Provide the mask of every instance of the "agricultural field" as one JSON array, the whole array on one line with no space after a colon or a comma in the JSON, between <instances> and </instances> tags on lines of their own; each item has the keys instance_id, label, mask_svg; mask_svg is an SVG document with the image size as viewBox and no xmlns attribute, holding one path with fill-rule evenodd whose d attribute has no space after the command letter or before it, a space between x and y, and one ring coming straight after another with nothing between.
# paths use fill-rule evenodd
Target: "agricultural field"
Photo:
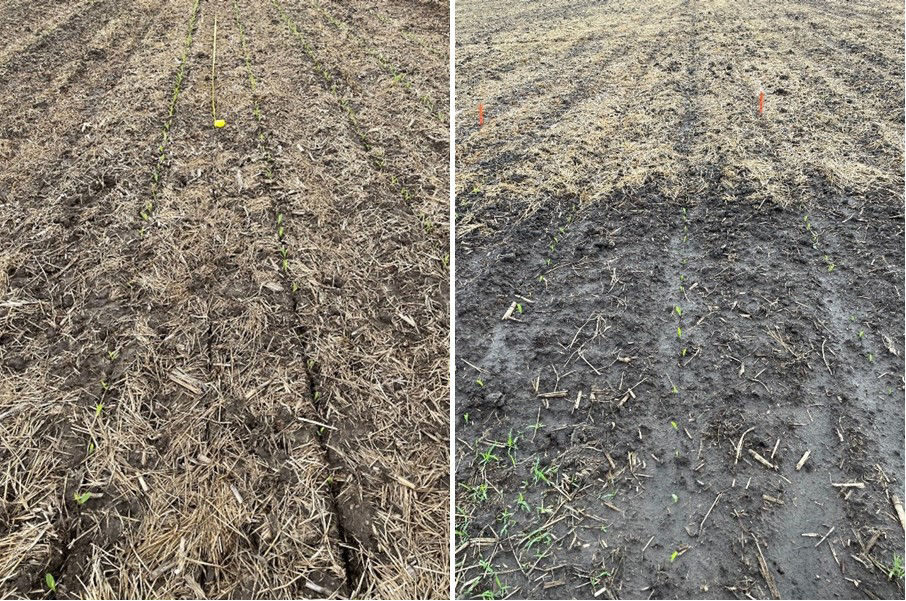
<instances>
[{"instance_id":1,"label":"agricultural field","mask_svg":"<svg viewBox=\"0 0 906 601\"><path fill-rule=\"evenodd\" d=\"M449 6L429 0L84 0L69 2L10 0L0 8L0 393L0 598L437 598L447 596L449 584L449 225Z\"/></svg>"},{"instance_id":2,"label":"agricultural field","mask_svg":"<svg viewBox=\"0 0 906 601\"><path fill-rule=\"evenodd\" d=\"M456 3L456 172L455 587L458 598L904 598L904 345L903 8L900 2L705 0L511 2L460 0Z\"/></svg>"}]
</instances>

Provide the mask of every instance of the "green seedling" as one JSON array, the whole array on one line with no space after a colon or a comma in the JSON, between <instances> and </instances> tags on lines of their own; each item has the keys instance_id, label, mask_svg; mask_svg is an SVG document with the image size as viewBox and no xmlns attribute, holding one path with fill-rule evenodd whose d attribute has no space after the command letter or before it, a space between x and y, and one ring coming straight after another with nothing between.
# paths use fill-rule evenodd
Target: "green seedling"
<instances>
[{"instance_id":1,"label":"green seedling","mask_svg":"<svg viewBox=\"0 0 906 601\"><path fill-rule=\"evenodd\" d=\"M285 230L283 226L279 226L277 231L278 235L278 239L282 240L283 239L285 234Z\"/></svg>"},{"instance_id":2,"label":"green seedling","mask_svg":"<svg viewBox=\"0 0 906 601\"><path fill-rule=\"evenodd\" d=\"M518 434L514 436L512 430L510 430L505 446L507 450L507 454L515 468L516 462L514 457L514 453L518 448L518 442L519 436Z\"/></svg>"},{"instance_id":3,"label":"green seedling","mask_svg":"<svg viewBox=\"0 0 906 601\"><path fill-rule=\"evenodd\" d=\"M681 356L684 357L687 355L687 349L685 346L681 351Z\"/></svg>"},{"instance_id":4,"label":"green seedling","mask_svg":"<svg viewBox=\"0 0 906 601\"><path fill-rule=\"evenodd\" d=\"M56 592L57 588L56 581L53 575L48 572L45 576L45 582L48 588L52 592Z\"/></svg>"},{"instance_id":5,"label":"green seedling","mask_svg":"<svg viewBox=\"0 0 906 601\"><path fill-rule=\"evenodd\" d=\"M906 572L904 572L904 557L895 553L893 556L893 562L889 570L888 575L889 580L894 578L902 580L906 577Z\"/></svg>"},{"instance_id":6,"label":"green seedling","mask_svg":"<svg viewBox=\"0 0 906 601\"><path fill-rule=\"evenodd\" d=\"M467 425L470 421L470 415L469 413L465 413L463 416L464 421Z\"/></svg>"},{"instance_id":7,"label":"green seedling","mask_svg":"<svg viewBox=\"0 0 906 601\"><path fill-rule=\"evenodd\" d=\"M107 380L102 379L100 382L100 384L102 388L104 391L108 391L110 386L109 385L106 381Z\"/></svg>"},{"instance_id":8,"label":"green seedling","mask_svg":"<svg viewBox=\"0 0 906 601\"><path fill-rule=\"evenodd\" d=\"M679 499L679 497L675 494L671 494L672 501L674 504L678 503Z\"/></svg>"},{"instance_id":9,"label":"green seedling","mask_svg":"<svg viewBox=\"0 0 906 601\"><path fill-rule=\"evenodd\" d=\"M542 482L547 484L551 484L550 477L557 473L557 466L550 466L546 468L542 468L540 465L540 459L536 458L532 466L531 471L533 482L536 485Z\"/></svg>"},{"instance_id":10,"label":"green seedling","mask_svg":"<svg viewBox=\"0 0 906 601\"><path fill-rule=\"evenodd\" d=\"M682 329L681 327L677 327L677 335L678 339L681 339L682 337Z\"/></svg>"},{"instance_id":11,"label":"green seedling","mask_svg":"<svg viewBox=\"0 0 906 601\"><path fill-rule=\"evenodd\" d=\"M519 492L517 496L516 503L519 508L528 513L531 513L531 509L529 505L526 500L523 492Z\"/></svg>"},{"instance_id":12,"label":"green seedling","mask_svg":"<svg viewBox=\"0 0 906 601\"><path fill-rule=\"evenodd\" d=\"M306 363L307 364L307 368L309 371L313 370L313 369L315 365L315 361L312 359L308 359Z\"/></svg>"},{"instance_id":13,"label":"green seedling","mask_svg":"<svg viewBox=\"0 0 906 601\"><path fill-rule=\"evenodd\" d=\"M538 281L542 283L546 282L546 279L544 275L539 275L538 277Z\"/></svg>"},{"instance_id":14,"label":"green seedling","mask_svg":"<svg viewBox=\"0 0 906 601\"><path fill-rule=\"evenodd\" d=\"M679 552L675 550L671 553L670 559L670 563L674 562L679 555Z\"/></svg>"},{"instance_id":15,"label":"green seedling","mask_svg":"<svg viewBox=\"0 0 906 601\"><path fill-rule=\"evenodd\" d=\"M671 421L670 424L673 428L674 430L678 430L678 425L676 421Z\"/></svg>"},{"instance_id":16,"label":"green seedling","mask_svg":"<svg viewBox=\"0 0 906 601\"><path fill-rule=\"evenodd\" d=\"M516 304L516 309L518 313L523 314L523 308L521 304L519 303Z\"/></svg>"},{"instance_id":17,"label":"green seedling","mask_svg":"<svg viewBox=\"0 0 906 601\"><path fill-rule=\"evenodd\" d=\"M114 361L118 358L119 354L120 353L116 350L112 350L114 351L108 351L107 355L110 361Z\"/></svg>"},{"instance_id":18,"label":"green seedling","mask_svg":"<svg viewBox=\"0 0 906 601\"><path fill-rule=\"evenodd\" d=\"M488 483L482 483L472 488L472 497L473 501L480 503L487 501L489 497L488 488Z\"/></svg>"},{"instance_id":19,"label":"green seedling","mask_svg":"<svg viewBox=\"0 0 906 601\"><path fill-rule=\"evenodd\" d=\"M678 316L682 316L682 310L679 306L675 306L674 310Z\"/></svg>"},{"instance_id":20,"label":"green seedling","mask_svg":"<svg viewBox=\"0 0 906 601\"><path fill-rule=\"evenodd\" d=\"M526 540L526 547L529 551L535 545L543 546L541 545L550 545L553 541L552 536L546 531L540 529L531 533Z\"/></svg>"},{"instance_id":21,"label":"green seedling","mask_svg":"<svg viewBox=\"0 0 906 601\"><path fill-rule=\"evenodd\" d=\"M87 447L87 455L89 455L93 454L95 450L95 446L93 442L90 442Z\"/></svg>"},{"instance_id":22,"label":"green seedling","mask_svg":"<svg viewBox=\"0 0 906 601\"><path fill-rule=\"evenodd\" d=\"M678 387L675 385L673 385L671 390L672 394L678 394Z\"/></svg>"},{"instance_id":23,"label":"green seedling","mask_svg":"<svg viewBox=\"0 0 906 601\"><path fill-rule=\"evenodd\" d=\"M540 421L536 421L535 423L529 426L533 431L536 434L538 430L542 429L545 426Z\"/></svg>"},{"instance_id":24,"label":"green seedling","mask_svg":"<svg viewBox=\"0 0 906 601\"><path fill-rule=\"evenodd\" d=\"M95 417L100 417L104 407L104 405L102 402L98 402L95 407Z\"/></svg>"},{"instance_id":25,"label":"green seedling","mask_svg":"<svg viewBox=\"0 0 906 601\"><path fill-rule=\"evenodd\" d=\"M553 512L553 508L545 506L543 497L542 499L540 505L536 507L536 512L540 515L550 514Z\"/></svg>"},{"instance_id":26,"label":"green seedling","mask_svg":"<svg viewBox=\"0 0 906 601\"><path fill-rule=\"evenodd\" d=\"M502 524L501 531L501 535L506 534L511 522L513 516L513 512L509 508L505 508L497 517L497 521Z\"/></svg>"},{"instance_id":27,"label":"green seedling","mask_svg":"<svg viewBox=\"0 0 906 601\"><path fill-rule=\"evenodd\" d=\"M493 453L494 448L492 447L479 454L479 461L482 468L492 461L499 462L500 458Z\"/></svg>"},{"instance_id":28,"label":"green seedling","mask_svg":"<svg viewBox=\"0 0 906 601\"><path fill-rule=\"evenodd\" d=\"M475 382L479 387L484 387L484 382L481 378L477 378Z\"/></svg>"},{"instance_id":29,"label":"green seedling","mask_svg":"<svg viewBox=\"0 0 906 601\"><path fill-rule=\"evenodd\" d=\"M74 493L74 498L78 505L83 505L92 498L92 492L85 492L80 494L78 493Z\"/></svg>"},{"instance_id":30,"label":"green seedling","mask_svg":"<svg viewBox=\"0 0 906 601\"><path fill-rule=\"evenodd\" d=\"M872 353L868 353L867 357L869 362L872 363L874 363L875 359L874 355Z\"/></svg>"},{"instance_id":31,"label":"green seedling","mask_svg":"<svg viewBox=\"0 0 906 601\"><path fill-rule=\"evenodd\" d=\"M859 339L863 339L865 334L864 335L864 330L860 330L858 333L858 337Z\"/></svg>"}]
</instances>

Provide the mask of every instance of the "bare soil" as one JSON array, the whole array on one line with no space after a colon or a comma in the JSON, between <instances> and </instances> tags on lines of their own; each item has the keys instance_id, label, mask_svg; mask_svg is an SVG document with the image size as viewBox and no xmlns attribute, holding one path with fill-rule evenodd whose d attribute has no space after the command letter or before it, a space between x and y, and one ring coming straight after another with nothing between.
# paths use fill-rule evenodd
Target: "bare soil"
<instances>
[{"instance_id":1,"label":"bare soil","mask_svg":"<svg viewBox=\"0 0 906 601\"><path fill-rule=\"evenodd\" d=\"M213 0L100 2L9 2L0 11L0 106L5 117L0 125L0 460L0 597L177 598L444 597L448 589L448 291L447 6L432 2L321 2ZM217 43L213 93L223 129L212 127L212 63L216 17Z\"/></svg>"},{"instance_id":2,"label":"bare soil","mask_svg":"<svg viewBox=\"0 0 906 601\"><path fill-rule=\"evenodd\" d=\"M456 591L460 598L902 598L904 531L893 502L904 497L903 13L897 4L690 2L546 2L513 9L505 3L457 2ZM756 113L759 86L766 91L765 115ZM477 126L477 103L485 104L485 125Z\"/></svg>"}]
</instances>

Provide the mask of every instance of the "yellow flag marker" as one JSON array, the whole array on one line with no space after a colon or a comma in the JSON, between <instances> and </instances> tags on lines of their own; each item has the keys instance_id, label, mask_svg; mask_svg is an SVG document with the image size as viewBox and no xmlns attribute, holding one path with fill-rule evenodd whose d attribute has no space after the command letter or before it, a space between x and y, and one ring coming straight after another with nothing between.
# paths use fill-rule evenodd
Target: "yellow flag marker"
<instances>
[{"instance_id":1,"label":"yellow flag marker","mask_svg":"<svg viewBox=\"0 0 906 601\"><path fill-rule=\"evenodd\" d=\"M219 119L214 121L214 126L217 128L223 128L226 124L225 120L221 119Z\"/></svg>"}]
</instances>

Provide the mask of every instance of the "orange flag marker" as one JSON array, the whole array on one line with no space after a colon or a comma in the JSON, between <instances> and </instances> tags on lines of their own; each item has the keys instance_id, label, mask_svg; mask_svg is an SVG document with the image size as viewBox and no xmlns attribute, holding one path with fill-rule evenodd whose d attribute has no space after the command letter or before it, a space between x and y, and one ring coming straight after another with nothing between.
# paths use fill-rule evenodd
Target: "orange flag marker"
<instances>
[{"instance_id":1,"label":"orange flag marker","mask_svg":"<svg viewBox=\"0 0 906 601\"><path fill-rule=\"evenodd\" d=\"M484 109L483 104L479 103L478 108L478 118L479 126L483 125L484 119Z\"/></svg>"},{"instance_id":2,"label":"orange flag marker","mask_svg":"<svg viewBox=\"0 0 906 601\"><path fill-rule=\"evenodd\" d=\"M764 110L764 105L765 93L763 89L761 89L759 95L759 114L763 114Z\"/></svg>"}]
</instances>

